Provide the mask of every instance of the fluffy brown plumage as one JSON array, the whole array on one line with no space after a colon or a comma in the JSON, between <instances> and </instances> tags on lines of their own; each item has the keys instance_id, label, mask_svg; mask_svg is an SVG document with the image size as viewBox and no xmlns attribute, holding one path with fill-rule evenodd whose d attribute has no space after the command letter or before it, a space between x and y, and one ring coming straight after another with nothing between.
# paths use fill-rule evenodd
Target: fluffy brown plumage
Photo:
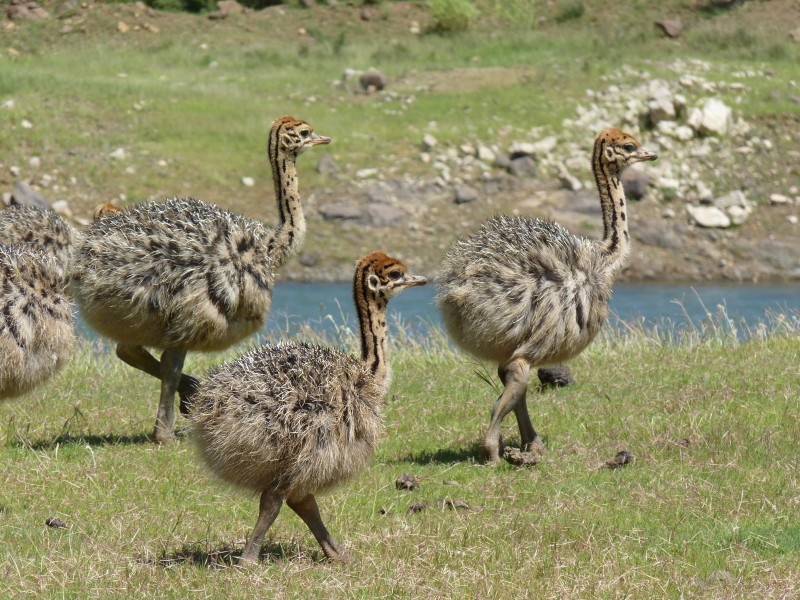
<instances>
[{"instance_id":1,"label":"fluffy brown plumage","mask_svg":"<svg viewBox=\"0 0 800 600\"><path fill-rule=\"evenodd\" d=\"M7 246L0 244L0 400L24 394L53 375L71 355L74 341L71 303L64 293L64 283L60 265L55 257L28 245Z\"/></svg>"},{"instance_id":2,"label":"fluffy brown plumage","mask_svg":"<svg viewBox=\"0 0 800 600\"><path fill-rule=\"evenodd\" d=\"M161 395L154 436L157 443L173 440L174 398L176 390L183 399L198 382L182 373L186 351L222 350L259 330L265 322L270 308L275 271L301 247L306 225L300 203L295 158L313 145L330 143L330 139L317 135L307 123L288 117L275 120L270 131L269 152L280 222L276 229L195 199L174 199L129 207L117 211L103 210L86 229L75 255L70 288L86 322L103 335L117 341L117 354L123 361L161 380ZM163 349L161 360L156 360L144 347Z\"/></svg>"},{"instance_id":3,"label":"fluffy brown plumage","mask_svg":"<svg viewBox=\"0 0 800 600\"><path fill-rule=\"evenodd\" d=\"M47 254L53 256L55 260L54 267L58 276L64 277L69 269L75 243L78 235L74 227L53 211L45 210L32 206L24 206L12 205L0 211L0 243L8 245L24 244L42 250Z\"/></svg>"},{"instance_id":4,"label":"fluffy brown plumage","mask_svg":"<svg viewBox=\"0 0 800 600\"><path fill-rule=\"evenodd\" d=\"M524 217L495 217L484 224L477 232L457 242L448 253L437 279L437 302L449 334L462 349L479 358L495 362L505 389L495 405L482 449L485 458L499 463L501 420L513 409L516 415L524 448L542 443L531 424L525 401L526 388L531 367L561 363L577 355L591 342L607 319L613 281L625 262L630 250L624 194L620 179L621 172L632 163L656 159L656 155L642 149L635 139L617 129L606 129L596 137L592 162L603 214L604 234L600 241L575 236L553 221Z\"/></svg>"},{"instance_id":5,"label":"fluffy brown plumage","mask_svg":"<svg viewBox=\"0 0 800 600\"><path fill-rule=\"evenodd\" d=\"M389 368L386 359L386 307L389 299L407 287L424 284L426 279L409 275L404 264L377 251L359 260L354 279L354 297L359 318L362 352L360 359L331 348L296 343L258 348L234 361L212 370L191 401L192 430L204 459L213 472L227 482L261 493L259 519L242 555L243 563L257 560L262 540L284 500L306 522L329 559L343 559L344 555L321 522L314 495L340 484L364 468L374 452L382 428L381 403L389 384Z\"/></svg>"}]
</instances>

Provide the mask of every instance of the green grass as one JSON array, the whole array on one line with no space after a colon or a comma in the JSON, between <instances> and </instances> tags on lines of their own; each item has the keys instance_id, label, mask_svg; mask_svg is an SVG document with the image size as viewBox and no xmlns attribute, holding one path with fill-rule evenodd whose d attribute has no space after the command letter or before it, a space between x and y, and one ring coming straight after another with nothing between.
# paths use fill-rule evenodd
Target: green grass
<instances>
[{"instance_id":1,"label":"green grass","mask_svg":"<svg viewBox=\"0 0 800 600\"><path fill-rule=\"evenodd\" d=\"M496 392L481 379L493 370L452 351L439 333L423 343L395 334L392 349L394 381L385 404L386 433L371 467L361 476L320 499L324 520L355 559L346 566L326 565L310 532L285 508L266 538L260 565L244 570L232 567L255 520L258 499L214 481L199 462L190 441L184 437L172 447L156 448L149 441L156 401L156 382L126 367L101 349L85 344L61 374L29 396L0 406L0 463L6 465L0 488L0 597L134 597L248 597L254 588L266 597L285 598L308 596L437 598L586 597L790 597L797 593L800 513L798 369L800 349L796 316L783 316L748 342L736 341L724 319L672 339L634 328L623 334L607 333L570 365L578 384L558 391L530 391L528 400L534 423L546 441L548 455L535 469L485 466L475 458ZM199 373L240 349L223 355L192 356L187 371ZM598 468L623 448L635 457L634 463L614 471ZM409 493L395 490L394 479L405 472L418 476L422 489ZM437 503L448 498L467 502L469 510L451 511ZM519 443L515 425L510 418L503 429L507 443ZM66 521L67 529L49 529L44 521L54 515ZM355 340L344 330L344 345L352 348ZM420 513L408 512L413 503L426 506Z\"/></svg>"}]
</instances>

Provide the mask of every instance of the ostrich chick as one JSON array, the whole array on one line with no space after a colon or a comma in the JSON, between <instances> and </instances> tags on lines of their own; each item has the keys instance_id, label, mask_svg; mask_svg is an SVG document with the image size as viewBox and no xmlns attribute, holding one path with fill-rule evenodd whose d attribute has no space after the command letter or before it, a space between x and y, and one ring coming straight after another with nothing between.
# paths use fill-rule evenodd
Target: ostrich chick
<instances>
[{"instance_id":1,"label":"ostrich chick","mask_svg":"<svg viewBox=\"0 0 800 600\"><path fill-rule=\"evenodd\" d=\"M23 394L50 377L61 367L71 354L74 342L72 305L64 293L63 266L56 257L26 244L8 246L0 244L0 401Z\"/></svg>"},{"instance_id":2,"label":"ostrich chick","mask_svg":"<svg viewBox=\"0 0 800 600\"><path fill-rule=\"evenodd\" d=\"M270 310L275 271L301 248L306 226L300 200L295 159L304 150L331 140L316 134L308 123L285 116L272 124L269 139L269 153L280 223L274 230L260 223L194 199L174 199L115 210L102 208L84 231L75 253L71 282L73 296L86 322L101 334L117 341L117 356L130 365L161 380L161 392L154 433L156 443L173 441L175 391L183 400L199 382L182 373L186 352L223 350L259 330L264 324ZM163 349L160 362L144 348Z\"/></svg>"},{"instance_id":3,"label":"ostrich chick","mask_svg":"<svg viewBox=\"0 0 800 600\"><path fill-rule=\"evenodd\" d=\"M52 211L29 205L12 205L0 211L0 243L10 245L24 244L41 250L55 258L54 266L57 277L64 278L68 273L78 234L75 228L59 215Z\"/></svg>"},{"instance_id":4,"label":"ostrich chick","mask_svg":"<svg viewBox=\"0 0 800 600\"><path fill-rule=\"evenodd\" d=\"M277 516L284 499L309 527L329 560L344 560L346 556L323 525L314 495L330 489L363 470L372 456L382 429L381 404L390 382L390 370L386 358L386 311L388 300L406 288L427 283L425 277L409 275L404 264L377 251L361 259L356 266L353 289L360 328L361 359L332 348L296 343L262 347L212 371L190 401L192 429L202 455L209 467L223 480L261 493L258 520L240 559L242 563L257 562L264 535Z\"/></svg>"},{"instance_id":5,"label":"ostrich chick","mask_svg":"<svg viewBox=\"0 0 800 600\"><path fill-rule=\"evenodd\" d=\"M561 363L579 354L594 338L607 318L613 281L627 260L630 248L624 193L620 177L625 168L636 162L656 160L657 154L642 149L633 137L614 128L602 131L595 140L592 164L602 209L604 231L602 240L592 240L573 235L553 221L527 217L516 218L500 216L491 219L473 234L456 242L447 254L437 280L437 302L449 334L461 348L478 358L496 362L504 389L494 406L482 447L483 457L496 463L500 461L501 422L513 408L515 412L524 450L542 444L531 423L525 398L531 368Z\"/></svg>"}]
</instances>

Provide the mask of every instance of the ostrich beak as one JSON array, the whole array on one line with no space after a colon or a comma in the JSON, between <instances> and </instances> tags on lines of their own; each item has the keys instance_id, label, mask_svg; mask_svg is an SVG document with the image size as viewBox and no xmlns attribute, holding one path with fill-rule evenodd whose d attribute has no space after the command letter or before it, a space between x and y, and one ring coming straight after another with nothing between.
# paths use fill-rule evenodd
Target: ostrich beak
<instances>
[{"instance_id":1,"label":"ostrich beak","mask_svg":"<svg viewBox=\"0 0 800 600\"><path fill-rule=\"evenodd\" d=\"M658 157L657 153L646 150L640 147L633 156L636 162L651 161L656 160Z\"/></svg>"},{"instance_id":2,"label":"ostrich beak","mask_svg":"<svg viewBox=\"0 0 800 600\"><path fill-rule=\"evenodd\" d=\"M403 288L424 285L427 283L427 279L423 276L408 275L401 281L397 283Z\"/></svg>"},{"instance_id":3,"label":"ostrich beak","mask_svg":"<svg viewBox=\"0 0 800 600\"><path fill-rule=\"evenodd\" d=\"M312 133L312 136L309 142L311 146L327 144L331 143L332 139L328 137L321 136L315 133Z\"/></svg>"}]
</instances>

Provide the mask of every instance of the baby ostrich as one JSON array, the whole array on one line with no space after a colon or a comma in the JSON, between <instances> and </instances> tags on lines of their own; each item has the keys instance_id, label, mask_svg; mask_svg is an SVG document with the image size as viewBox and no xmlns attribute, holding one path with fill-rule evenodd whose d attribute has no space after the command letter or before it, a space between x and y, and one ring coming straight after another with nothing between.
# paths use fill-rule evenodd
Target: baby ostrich
<instances>
[{"instance_id":1,"label":"baby ostrich","mask_svg":"<svg viewBox=\"0 0 800 600\"><path fill-rule=\"evenodd\" d=\"M69 269L77 234L75 228L53 211L47 210L32 206L24 206L12 205L0 211L0 243L8 245L24 244L38 248L55 258L54 267L58 276L63 278Z\"/></svg>"},{"instance_id":2,"label":"baby ostrich","mask_svg":"<svg viewBox=\"0 0 800 600\"><path fill-rule=\"evenodd\" d=\"M356 266L353 289L360 327L361 359L334 349L301 343L289 343L255 349L235 361L214 369L190 401L192 428L202 455L211 469L226 481L261 493L258 520L240 559L242 563L257 562L263 538L279 512L283 500L303 519L330 560L347 559L322 522L314 495L330 489L361 471L371 458L382 429L381 404L390 382L390 369L386 359L386 310L389 299L408 287L426 284L425 277L409 275L404 264L377 251L361 259Z\"/></svg>"},{"instance_id":3,"label":"baby ostrich","mask_svg":"<svg viewBox=\"0 0 800 600\"><path fill-rule=\"evenodd\" d=\"M499 463L501 421L513 408L525 451L542 443L531 423L525 399L531 367L561 363L579 354L594 338L607 318L613 281L625 263L630 249L624 194L620 176L625 168L636 162L656 160L657 154L643 150L633 137L614 128L602 131L595 140L592 164L602 209L604 231L601 242L574 236L554 221L523 217L494 217L470 236L456 242L447 255L437 281L437 302L449 333L460 347L476 357L498 363L498 374L505 388L494 406L482 447L483 458Z\"/></svg>"},{"instance_id":4,"label":"baby ostrich","mask_svg":"<svg viewBox=\"0 0 800 600\"><path fill-rule=\"evenodd\" d=\"M224 349L259 330L265 323L270 307L275 271L301 248L306 225L300 203L295 158L311 146L330 143L330 138L317 135L307 123L287 116L273 122L269 139L269 154L280 221L276 229L194 199L174 199L115 210L101 210L83 233L75 254L70 288L87 324L117 342L117 356L128 364L161 380L161 393L154 434L157 444L173 441L175 391L183 400L198 381L181 373L187 351L211 351ZM160 363L145 347L163 349Z\"/></svg>"},{"instance_id":5,"label":"baby ostrich","mask_svg":"<svg viewBox=\"0 0 800 600\"><path fill-rule=\"evenodd\" d=\"M71 304L65 294L62 266L55 257L27 244L8 246L0 244L0 400L17 396L25 393L54 374L70 356L74 342Z\"/></svg>"}]
</instances>

